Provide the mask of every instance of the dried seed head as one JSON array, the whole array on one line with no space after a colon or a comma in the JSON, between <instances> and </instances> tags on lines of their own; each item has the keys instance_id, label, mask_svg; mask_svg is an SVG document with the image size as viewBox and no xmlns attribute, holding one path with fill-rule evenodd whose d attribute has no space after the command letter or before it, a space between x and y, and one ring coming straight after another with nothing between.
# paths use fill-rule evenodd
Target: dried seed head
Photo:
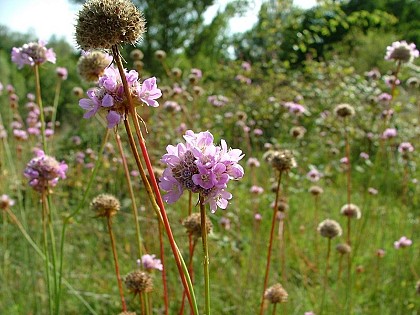
<instances>
[{"instance_id":1,"label":"dried seed head","mask_svg":"<svg viewBox=\"0 0 420 315\"><path fill-rule=\"evenodd\" d=\"M353 107L351 105L347 104L343 103L345 104L340 104L336 106L334 110L335 114L339 117L344 118L350 117L355 115L355 111Z\"/></svg>"},{"instance_id":2,"label":"dried seed head","mask_svg":"<svg viewBox=\"0 0 420 315\"><path fill-rule=\"evenodd\" d=\"M280 151L269 151L264 154L263 158L272 165L272 167L280 171L281 172L288 171L292 168L296 167L297 165L293 155L292 151L286 150L282 150Z\"/></svg>"},{"instance_id":3,"label":"dried seed head","mask_svg":"<svg viewBox=\"0 0 420 315\"><path fill-rule=\"evenodd\" d=\"M133 63L133 65L137 72L141 72L141 69L142 71L144 67L144 63L140 60L135 60Z\"/></svg>"},{"instance_id":4,"label":"dried seed head","mask_svg":"<svg viewBox=\"0 0 420 315\"><path fill-rule=\"evenodd\" d=\"M88 52L82 55L79 59L77 65L77 69L78 73L82 79L88 82L94 82L98 81L99 77L103 75L105 70L112 62L112 56L109 55L100 51L91 51L93 52Z\"/></svg>"},{"instance_id":5,"label":"dried seed head","mask_svg":"<svg viewBox=\"0 0 420 315\"><path fill-rule=\"evenodd\" d=\"M129 273L126 277L124 281L126 286L128 290L136 295L141 293L144 292L151 292L153 289L153 284L151 276L147 273L139 270L136 270L136 271Z\"/></svg>"},{"instance_id":6,"label":"dried seed head","mask_svg":"<svg viewBox=\"0 0 420 315\"><path fill-rule=\"evenodd\" d=\"M279 303L283 303L287 302L288 296L288 294L281 284L278 283L266 289L265 293L264 294L264 299L268 300L270 303L274 304Z\"/></svg>"},{"instance_id":7,"label":"dried seed head","mask_svg":"<svg viewBox=\"0 0 420 315\"><path fill-rule=\"evenodd\" d=\"M343 254L341 255L347 254L351 252L351 246L345 243L341 243L336 246L336 250L341 254Z\"/></svg>"},{"instance_id":8,"label":"dried seed head","mask_svg":"<svg viewBox=\"0 0 420 315\"><path fill-rule=\"evenodd\" d=\"M139 49L135 49L131 51L130 55L131 59L135 60L139 60L143 59L144 55L142 51Z\"/></svg>"},{"instance_id":9,"label":"dried seed head","mask_svg":"<svg viewBox=\"0 0 420 315\"><path fill-rule=\"evenodd\" d=\"M357 205L353 204L346 204L341 208L340 212L341 214L350 218L353 218L360 219L361 215L361 211L359 207Z\"/></svg>"},{"instance_id":10,"label":"dried seed head","mask_svg":"<svg viewBox=\"0 0 420 315\"><path fill-rule=\"evenodd\" d=\"M159 50L155 51L155 57L159 60L164 60L166 57L166 52L162 50Z\"/></svg>"},{"instance_id":11,"label":"dried seed head","mask_svg":"<svg viewBox=\"0 0 420 315\"><path fill-rule=\"evenodd\" d=\"M301 126L295 126L290 129L290 135L293 137L297 139L302 139L305 134L307 129Z\"/></svg>"},{"instance_id":12,"label":"dried seed head","mask_svg":"<svg viewBox=\"0 0 420 315\"><path fill-rule=\"evenodd\" d=\"M182 70L178 68L173 68L171 71L172 75L177 78L180 78L182 74Z\"/></svg>"},{"instance_id":13,"label":"dried seed head","mask_svg":"<svg viewBox=\"0 0 420 315\"><path fill-rule=\"evenodd\" d=\"M79 12L76 27L76 41L78 45L82 50L100 49L110 49L113 45L128 44L134 44L140 40L145 31L145 21L142 14L130 0L88 0Z\"/></svg>"},{"instance_id":14,"label":"dried seed head","mask_svg":"<svg viewBox=\"0 0 420 315\"><path fill-rule=\"evenodd\" d=\"M72 90L73 95L79 98L82 98L84 96L84 92L82 88L80 87L74 87Z\"/></svg>"},{"instance_id":15,"label":"dried seed head","mask_svg":"<svg viewBox=\"0 0 420 315\"><path fill-rule=\"evenodd\" d=\"M109 218L115 215L120 209L120 203L117 198L109 194L100 194L92 200L91 205L92 210L95 211L98 217L107 217Z\"/></svg>"},{"instance_id":16,"label":"dried seed head","mask_svg":"<svg viewBox=\"0 0 420 315\"><path fill-rule=\"evenodd\" d=\"M328 238L333 238L342 234L342 229L338 222L334 221L335 220L326 219L319 224L317 229L321 236Z\"/></svg>"},{"instance_id":17,"label":"dried seed head","mask_svg":"<svg viewBox=\"0 0 420 315\"><path fill-rule=\"evenodd\" d=\"M187 233L192 235L195 239L201 237L202 233L201 228L201 217L200 213L193 213L182 221L182 225L186 228ZM211 232L212 228L212 223L208 217L206 215L206 226L208 235Z\"/></svg>"},{"instance_id":18,"label":"dried seed head","mask_svg":"<svg viewBox=\"0 0 420 315\"><path fill-rule=\"evenodd\" d=\"M311 186L309 189L309 191L312 195L317 196L323 193L324 192L322 188L319 186Z\"/></svg>"}]
</instances>

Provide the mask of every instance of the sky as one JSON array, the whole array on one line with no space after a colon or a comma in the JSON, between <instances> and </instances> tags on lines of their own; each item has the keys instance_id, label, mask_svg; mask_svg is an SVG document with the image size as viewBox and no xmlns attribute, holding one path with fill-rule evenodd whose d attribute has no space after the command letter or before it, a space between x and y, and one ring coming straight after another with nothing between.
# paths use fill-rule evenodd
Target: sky
<instances>
[{"instance_id":1,"label":"sky","mask_svg":"<svg viewBox=\"0 0 420 315\"><path fill-rule=\"evenodd\" d=\"M74 48L74 26L76 22L76 13L81 9L81 4L74 4L67 0L0 0L0 24L5 25L11 30L23 33L29 32L37 37L36 39L48 40L53 35L66 39ZM263 0L251 0L250 10L242 17L233 18L230 23L230 33L240 32L249 29L257 20L257 15L260 6ZM219 0L216 4L209 8L207 14L209 20L217 12L218 8L225 5L228 0ZM295 5L305 9L314 6L317 0L294 0Z\"/></svg>"}]
</instances>

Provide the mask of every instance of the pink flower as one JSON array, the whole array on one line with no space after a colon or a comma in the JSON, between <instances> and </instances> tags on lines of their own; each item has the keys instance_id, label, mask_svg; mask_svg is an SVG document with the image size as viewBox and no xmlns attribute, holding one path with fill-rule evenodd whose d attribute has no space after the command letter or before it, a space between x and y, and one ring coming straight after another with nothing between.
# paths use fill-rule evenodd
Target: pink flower
<instances>
[{"instance_id":1,"label":"pink flower","mask_svg":"<svg viewBox=\"0 0 420 315\"><path fill-rule=\"evenodd\" d=\"M316 182L320 180L320 179L323 175L317 169L313 169L309 171L306 176L311 182Z\"/></svg>"},{"instance_id":2,"label":"pink flower","mask_svg":"<svg viewBox=\"0 0 420 315\"><path fill-rule=\"evenodd\" d=\"M411 143L407 142L403 142L399 145L398 150L400 153L404 153L413 152L414 150L414 148Z\"/></svg>"},{"instance_id":3,"label":"pink flower","mask_svg":"<svg viewBox=\"0 0 420 315\"><path fill-rule=\"evenodd\" d=\"M365 160L368 160L369 158L369 154L368 154L365 152L361 152L359 156L361 156L359 157Z\"/></svg>"},{"instance_id":4,"label":"pink flower","mask_svg":"<svg viewBox=\"0 0 420 315\"><path fill-rule=\"evenodd\" d=\"M399 240L394 242L394 246L396 249L408 247L412 245L412 240L411 240L404 236L402 236Z\"/></svg>"},{"instance_id":5,"label":"pink flower","mask_svg":"<svg viewBox=\"0 0 420 315\"><path fill-rule=\"evenodd\" d=\"M47 62L56 63L56 56L52 48L48 49L44 46L48 43L39 39L38 43L33 42L26 44L19 48L13 47L11 55L12 62L14 62L20 70L25 64L32 66L36 64L41 64Z\"/></svg>"},{"instance_id":6,"label":"pink flower","mask_svg":"<svg viewBox=\"0 0 420 315\"><path fill-rule=\"evenodd\" d=\"M159 107L159 103L155 100L162 96L162 92L158 87L157 89L156 78L154 77L147 79L142 83L141 90L139 94L139 99L145 103L149 106L154 107Z\"/></svg>"},{"instance_id":7,"label":"pink flower","mask_svg":"<svg viewBox=\"0 0 420 315\"><path fill-rule=\"evenodd\" d=\"M264 189L263 188L259 186L253 185L250 189L250 193L258 195L262 194L264 191Z\"/></svg>"},{"instance_id":8,"label":"pink flower","mask_svg":"<svg viewBox=\"0 0 420 315\"><path fill-rule=\"evenodd\" d=\"M389 139L393 138L397 136L397 130L394 128L388 128L383 132L382 137L384 139Z\"/></svg>"},{"instance_id":9,"label":"pink flower","mask_svg":"<svg viewBox=\"0 0 420 315\"><path fill-rule=\"evenodd\" d=\"M152 255L146 254L141 257L141 263L146 270L150 270L155 269L161 271L163 270L163 266L160 259L155 258L155 255Z\"/></svg>"},{"instance_id":10,"label":"pink flower","mask_svg":"<svg viewBox=\"0 0 420 315\"><path fill-rule=\"evenodd\" d=\"M3 195L0 196L0 209L6 209L14 205L15 203L15 201L11 199L8 195L3 194Z\"/></svg>"},{"instance_id":11,"label":"pink flower","mask_svg":"<svg viewBox=\"0 0 420 315\"><path fill-rule=\"evenodd\" d=\"M59 78L63 79L61 80L66 80L68 76L68 72L66 68L64 67L57 67L56 70L56 72Z\"/></svg>"},{"instance_id":12,"label":"pink flower","mask_svg":"<svg viewBox=\"0 0 420 315\"><path fill-rule=\"evenodd\" d=\"M387 47L387 51L385 56L385 60L393 60L403 62L409 62L418 57L419 57L419 52L416 48L416 45L413 43L409 44L405 41L397 41L392 43L392 45Z\"/></svg>"}]
</instances>

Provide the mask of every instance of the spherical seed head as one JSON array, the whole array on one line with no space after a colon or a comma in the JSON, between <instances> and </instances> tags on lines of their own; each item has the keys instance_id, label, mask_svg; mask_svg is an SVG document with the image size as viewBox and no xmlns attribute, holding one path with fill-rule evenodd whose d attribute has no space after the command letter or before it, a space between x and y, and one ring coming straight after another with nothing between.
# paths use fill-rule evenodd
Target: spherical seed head
<instances>
[{"instance_id":1,"label":"spherical seed head","mask_svg":"<svg viewBox=\"0 0 420 315\"><path fill-rule=\"evenodd\" d=\"M344 118L351 117L355 115L355 111L353 107L351 105L347 104L340 104L335 107L334 112L338 117Z\"/></svg>"},{"instance_id":2,"label":"spherical seed head","mask_svg":"<svg viewBox=\"0 0 420 315\"><path fill-rule=\"evenodd\" d=\"M130 56L133 60L139 60L143 59L144 55L142 51L139 49L135 49L131 51Z\"/></svg>"},{"instance_id":3,"label":"spherical seed head","mask_svg":"<svg viewBox=\"0 0 420 315\"><path fill-rule=\"evenodd\" d=\"M166 52L162 50L159 50L155 51L155 57L159 60L164 60L166 57Z\"/></svg>"},{"instance_id":4,"label":"spherical seed head","mask_svg":"<svg viewBox=\"0 0 420 315\"><path fill-rule=\"evenodd\" d=\"M112 195L108 194L100 194L92 200L91 205L90 205L93 211L95 211L98 217L109 217L109 218L115 215L120 209L120 203L118 199Z\"/></svg>"},{"instance_id":5,"label":"spherical seed head","mask_svg":"<svg viewBox=\"0 0 420 315\"><path fill-rule=\"evenodd\" d=\"M103 75L105 70L112 62L112 56L109 55L100 51L94 51L83 54L79 59L77 65L77 70L81 78L88 82L98 82L99 77Z\"/></svg>"},{"instance_id":6,"label":"spherical seed head","mask_svg":"<svg viewBox=\"0 0 420 315\"><path fill-rule=\"evenodd\" d=\"M178 68L173 68L171 71L173 76L177 78L180 78L182 74L182 70Z\"/></svg>"},{"instance_id":7,"label":"spherical seed head","mask_svg":"<svg viewBox=\"0 0 420 315\"><path fill-rule=\"evenodd\" d=\"M342 232L342 229L339 223L335 221L330 219L326 219L319 224L317 229L321 236L328 238L333 238L337 236L341 236Z\"/></svg>"},{"instance_id":8,"label":"spherical seed head","mask_svg":"<svg viewBox=\"0 0 420 315\"><path fill-rule=\"evenodd\" d=\"M318 196L324 192L322 188L319 186L311 186L309 189L309 191L312 195L317 196Z\"/></svg>"},{"instance_id":9,"label":"spherical seed head","mask_svg":"<svg viewBox=\"0 0 420 315\"><path fill-rule=\"evenodd\" d=\"M151 276L147 273L139 270L136 270L136 271L129 273L126 277L124 281L126 286L128 290L136 295L141 293L144 292L151 292L153 289L153 284Z\"/></svg>"},{"instance_id":10,"label":"spherical seed head","mask_svg":"<svg viewBox=\"0 0 420 315\"><path fill-rule=\"evenodd\" d=\"M343 254L341 255L347 254L351 252L351 246L345 243L341 243L336 246L336 250L341 254Z\"/></svg>"},{"instance_id":11,"label":"spherical seed head","mask_svg":"<svg viewBox=\"0 0 420 315\"><path fill-rule=\"evenodd\" d=\"M200 213L193 213L182 221L182 225L186 228L187 233L192 235L193 237L198 238L202 236L201 225L201 217ZM213 226L212 223L208 217L206 215L206 222L207 233L208 235L211 231Z\"/></svg>"},{"instance_id":12,"label":"spherical seed head","mask_svg":"<svg viewBox=\"0 0 420 315\"><path fill-rule=\"evenodd\" d=\"M359 207L357 205L353 204L347 204L343 205L340 211L341 214L350 218L353 218L360 219L361 215L361 211Z\"/></svg>"},{"instance_id":13,"label":"spherical seed head","mask_svg":"<svg viewBox=\"0 0 420 315\"><path fill-rule=\"evenodd\" d=\"M130 0L88 0L79 12L76 27L76 41L78 45L82 50L100 49L110 49L112 46L122 44L134 44L140 40L145 31L145 21L142 14Z\"/></svg>"},{"instance_id":14,"label":"spherical seed head","mask_svg":"<svg viewBox=\"0 0 420 315\"><path fill-rule=\"evenodd\" d=\"M72 90L73 95L79 98L83 97L84 96L84 92L82 88L80 87L74 87Z\"/></svg>"},{"instance_id":15,"label":"spherical seed head","mask_svg":"<svg viewBox=\"0 0 420 315\"><path fill-rule=\"evenodd\" d=\"M295 126L290 129L290 135L293 137L297 139L302 139L305 134L307 129L301 126Z\"/></svg>"},{"instance_id":16,"label":"spherical seed head","mask_svg":"<svg viewBox=\"0 0 420 315\"><path fill-rule=\"evenodd\" d=\"M292 151L286 150L283 150L279 151L274 151L274 152L269 159L269 161L273 168L274 168L282 172L284 171L288 171L292 168L296 167L296 162L293 155Z\"/></svg>"},{"instance_id":17,"label":"spherical seed head","mask_svg":"<svg viewBox=\"0 0 420 315\"><path fill-rule=\"evenodd\" d=\"M270 303L274 304L279 303L283 303L287 302L288 296L288 294L281 284L278 283L266 289L265 293L264 294L264 299L268 300Z\"/></svg>"},{"instance_id":18,"label":"spherical seed head","mask_svg":"<svg viewBox=\"0 0 420 315\"><path fill-rule=\"evenodd\" d=\"M139 72L142 70L143 70L144 66L144 63L140 60L135 60L133 63L134 68Z\"/></svg>"}]
</instances>

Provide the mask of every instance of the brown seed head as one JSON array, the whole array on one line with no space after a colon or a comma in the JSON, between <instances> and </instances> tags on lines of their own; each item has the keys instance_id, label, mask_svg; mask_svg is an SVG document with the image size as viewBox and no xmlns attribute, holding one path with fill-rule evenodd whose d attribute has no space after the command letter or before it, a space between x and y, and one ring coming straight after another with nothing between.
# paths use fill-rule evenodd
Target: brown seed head
<instances>
[{"instance_id":1,"label":"brown seed head","mask_svg":"<svg viewBox=\"0 0 420 315\"><path fill-rule=\"evenodd\" d=\"M193 213L182 221L182 225L186 228L187 233L192 235L193 237L197 238L201 237L202 233L201 228L201 217L200 213ZM212 223L208 217L206 215L206 226L208 235L211 232L212 228Z\"/></svg>"},{"instance_id":2,"label":"brown seed head","mask_svg":"<svg viewBox=\"0 0 420 315\"><path fill-rule=\"evenodd\" d=\"M341 243L336 246L336 250L341 254L343 254L341 255L347 254L351 252L351 246L345 243Z\"/></svg>"},{"instance_id":3,"label":"brown seed head","mask_svg":"<svg viewBox=\"0 0 420 315\"><path fill-rule=\"evenodd\" d=\"M301 126L295 126L290 129L290 135L293 137L297 139L302 139L305 134L307 129Z\"/></svg>"},{"instance_id":4,"label":"brown seed head","mask_svg":"<svg viewBox=\"0 0 420 315\"><path fill-rule=\"evenodd\" d=\"M350 218L353 218L360 219L361 215L361 211L359 207L357 205L353 204L346 204L341 208L340 212L341 214Z\"/></svg>"},{"instance_id":5,"label":"brown seed head","mask_svg":"<svg viewBox=\"0 0 420 315\"><path fill-rule=\"evenodd\" d=\"M281 172L288 171L292 168L296 167L297 165L293 155L292 151L288 150L282 150L278 151L269 151L265 153L263 158L268 162L270 163L272 167L280 171Z\"/></svg>"},{"instance_id":6,"label":"brown seed head","mask_svg":"<svg viewBox=\"0 0 420 315\"><path fill-rule=\"evenodd\" d=\"M145 21L142 14L130 0L88 0L79 12L76 27L76 41L78 45L82 50L101 49L110 49L113 45L128 44L134 44L140 40L145 31Z\"/></svg>"},{"instance_id":7,"label":"brown seed head","mask_svg":"<svg viewBox=\"0 0 420 315\"><path fill-rule=\"evenodd\" d=\"M322 187L314 185L309 188L309 191L312 195L317 196L318 196L324 192L322 188Z\"/></svg>"},{"instance_id":8,"label":"brown seed head","mask_svg":"<svg viewBox=\"0 0 420 315\"><path fill-rule=\"evenodd\" d=\"M355 115L355 111L353 107L351 105L347 104L343 103L345 104L340 104L335 107L334 112L338 117L345 118L350 117Z\"/></svg>"},{"instance_id":9,"label":"brown seed head","mask_svg":"<svg viewBox=\"0 0 420 315\"><path fill-rule=\"evenodd\" d=\"M92 210L95 211L98 217L107 217L109 218L115 215L120 209L120 203L117 198L109 194L100 194L92 200L91 205Z\"/></svg>"},{"instance_id":10,"label":"brown seed head","mask_svg":"<svg viewBox=\"0 0 420 315\"><path fill-rule=\"evenodd\" d=\"M151 276L148 273L138 270L132 272L127 275L124 281L126 286L128 290L136 295L141 293L144 292L151 292L153 289L153 284Z\"/></svg>"},{"instance_id":11,"label":"brown seed head","mask_svg":"<svg viewBox=\"0 0 420 315\"><path fill-rule=\"evenodd\" d=\"M88 82L94 82L98 81L99 77L102 76L105 70L112 62L112 57L106 53L99 51L93 51L85 54L80 57L77 64L77 69L78 73L82 79Z\"/></svg>"},{"instance_id":12,"label":"brown seed head","mask_svg":"<svg viewBox=\"0 0 420 315\"><path fill-rule=\"evenodd\" d=\"M326 219L319 224L317 229L321 236L328 238L333 238L342 234L342 229L338 222L334 221L335 220Z\"/></svg>"},{"instance_id":13,"label":"brown seed head","mask_svg":"<svg viewBox=\"0 0 420 315\"><path fill-rule=\"evenodd\" d=\"M139 60L143 59L144 55L142 51L139 49L135 49L131 51L130 55L131 59L135 60Z\"/></svg>"},{"instance_id":14,"label":"brown seed head","mask_svg":"<svg viewBox=\"0 0 420 315\"><path fill-rule=\"evenodd\" d=\"M155 57L159 60L164 60L166 57L166 52L162 50L159 50L155 51Z\"/></svg>"},{"instance_id":15,"label":"brown seed head","mask_svg":"<svg viewBox=\"0 0 420 315\"><path fill-rule=\"evenodd\" d=\"M278 283L266 289L265 293L264 294L264 299L268 300L270 303L274 304L279 303L283 303L287 302L288 296L288 294L281 284Z\"/></svg>"}]
</instances>

